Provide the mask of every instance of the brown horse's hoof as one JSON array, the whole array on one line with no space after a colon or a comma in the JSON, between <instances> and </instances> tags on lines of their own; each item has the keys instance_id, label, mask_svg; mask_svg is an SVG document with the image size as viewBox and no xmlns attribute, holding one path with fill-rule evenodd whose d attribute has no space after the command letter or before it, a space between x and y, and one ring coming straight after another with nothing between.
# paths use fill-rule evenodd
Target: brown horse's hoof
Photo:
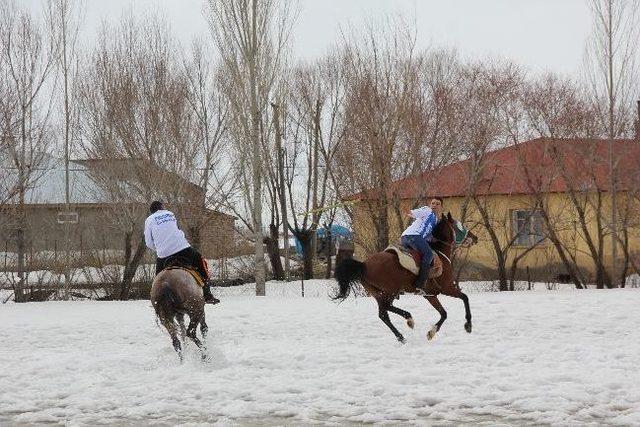
<instances>
[{"instance_id":1,"label":"brown horse's hoof","mask_svg":"<svg viewBox=\"0 0 640 427\"><path fill-rule=\"evenodd\" d=\"M407 321L407 326L412 329L414 329L415 324L413 318L408 318Z\"/></svg>"},{"instance_id":2,"label":"brown horse's hoof","mask_svg":"<svg viewBox=\"0 0 640 427\"><path fill-rule=\"evenodd\" d=\"M465 322L464 328L467 333L471 333L472 331L472 326L471 322L467 322L466 324Z\"/></svg>"},{"instance_id":3,"label":"brown horse's hoof","mask_svg":"<svg viewBox=\"0 0 640 427\"><path fill-rule=\"evenodd\" d=\"M437 331L436 325L428 331L427 336L428 340L430 341L434 339L435 339Z\"/></svg>"}]
</instances>

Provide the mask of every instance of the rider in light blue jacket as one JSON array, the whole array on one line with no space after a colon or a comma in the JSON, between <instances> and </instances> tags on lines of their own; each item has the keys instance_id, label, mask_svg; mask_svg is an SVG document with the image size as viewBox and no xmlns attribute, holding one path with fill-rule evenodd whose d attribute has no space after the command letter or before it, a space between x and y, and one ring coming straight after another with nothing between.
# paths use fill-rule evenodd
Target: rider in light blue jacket
<instances>
[{"instance_id":1,"label":"rider in light blue jacket","mask_svg":"<svg viewBox=\"0 0 640 427\"><path fill-rule=\"evenodd\" d=\"M414 219L410 226L402 233L401 242L404 246L414 249L422 253L421 263L418 276L415 282L414 286L418 289L426 292L426 285L429 269L433 260L433 252L429 244L434 228L442 216L443 206L443 200L439 197L434 197L431 201L429 206L425 206L416 209L410 210L407 214Z\"/></svg>"}]
</instances>

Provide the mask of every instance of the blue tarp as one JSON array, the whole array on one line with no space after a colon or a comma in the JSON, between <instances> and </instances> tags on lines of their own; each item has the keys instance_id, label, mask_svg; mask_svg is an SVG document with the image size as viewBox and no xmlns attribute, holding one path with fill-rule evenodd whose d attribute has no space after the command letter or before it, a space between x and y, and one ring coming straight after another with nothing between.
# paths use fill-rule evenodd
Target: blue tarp
<instances>
[{"instance_id":1,"label":"blue tarp","mask_svg":"<svg viewBox=\"0 0 640 427\"><path fill-rule=\"evenodd\" d=\"M350 240L352 239L352 232L345 227L337 224L333 224L330 229L333 240L334 238L339 237ZM327 231L324 227L317 229L316 234L318 239L326 238ZM298 239L295 239L296 253L300 255L302 254L302 247Z\"/></svg>"}]
</instances>

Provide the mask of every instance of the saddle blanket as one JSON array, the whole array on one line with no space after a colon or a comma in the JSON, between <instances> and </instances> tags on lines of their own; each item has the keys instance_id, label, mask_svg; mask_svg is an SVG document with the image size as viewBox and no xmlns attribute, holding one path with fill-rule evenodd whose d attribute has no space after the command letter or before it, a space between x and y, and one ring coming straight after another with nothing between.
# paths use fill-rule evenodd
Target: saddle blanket
<instances>
[{"instance_id":1,"label":"saddle blanket","mask_svg":"<svg viewBox=\"0 0 640 427\"><path fill-rule=\"evenodd\" d=\"M204 287L204 282L199 273L198 272L192 269L186 267L176 266L170 266L163 269L166 270L181 269L186 271L187 272L194 278L196 282L200 287Z\"/></svg>"},{"instance_id":2,"label":"saddle blanket","mask_svg":"<svg viewBox=\"0 0 640 427\"><path fill-rule=\"evenodd\" d=\"M419 265L421 254L416 251L410 251L406 248L400 245L390 245L385 250L385 252L395 253L398 257L401 266L417 276L419 273ZM428 278L433 278L438 277L442 274L443 268L442 260L438 254L434 253L432 265L429 271Z\"/></svg>"}]
</instances>

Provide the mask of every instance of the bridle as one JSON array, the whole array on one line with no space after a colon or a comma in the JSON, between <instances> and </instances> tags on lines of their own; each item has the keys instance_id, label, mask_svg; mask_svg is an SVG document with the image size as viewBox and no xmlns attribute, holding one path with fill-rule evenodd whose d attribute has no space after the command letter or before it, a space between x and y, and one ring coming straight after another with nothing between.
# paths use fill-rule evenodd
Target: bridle
<instances>
[{"instance_id":1,"label":"bridle","mask_svg":"<svg viewBox=\"0 0 640 427\"><path fill-rule=\"evenodd\" d=\"M452 248L452 250L456 248L455 237L455 231L448 219L445 219L445 220L451 231L451 234L453 238L453 242L449 242L436 238L432 236L433 240L437 242L439 242Z\"/></svg>"},{"instance_id":2,"label":"bridle","mask_svg":"<svg viewBox=\"0 0 640 427\"><path fill-rule=\"evenodd\" d=\"M454 227L448 219L444 219L443 221L446 221L449 228L453 237L453 242L448 242L437 238L432 236L433 241L441 243L451 248L453 253L458 247L469 247L474 243L468 244L464 243L471 239L468 235L469 231L465 229L466 233L460 244L456 244L456 232Z\"/></svg>"}]
</instances>

